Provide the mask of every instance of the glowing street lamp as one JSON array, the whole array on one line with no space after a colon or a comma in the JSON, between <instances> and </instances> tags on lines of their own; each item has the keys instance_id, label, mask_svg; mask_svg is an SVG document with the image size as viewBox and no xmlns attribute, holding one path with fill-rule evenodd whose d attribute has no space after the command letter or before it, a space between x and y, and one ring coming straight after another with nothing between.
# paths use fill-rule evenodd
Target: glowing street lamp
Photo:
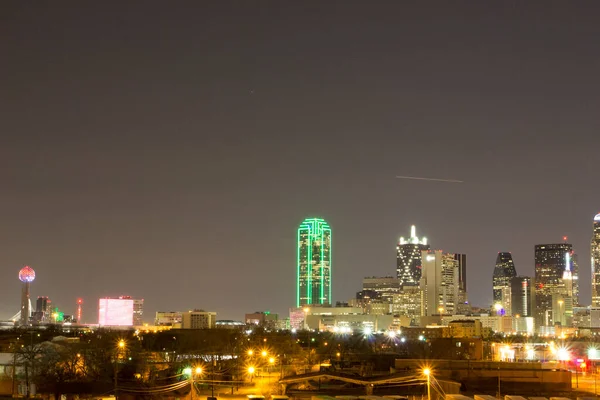
<instances>
[{"instance_id":1,"label":"glowing street lamp","mask_svg":"<svg viewBox=\"0 0 600 400\"><path fill-rule=\"evenodd\" d=\"M430 368L424 368L423 370L423 374L426 376L427 380L427 390L428 400L431 400L430 385L430 378L431 372Z\"/></svg>"},{"instance_id":2,"label":"glowing street lamp","mask_svg":"<svg viewBox=\"0 0 600 400\"><path fill-rule=\"evenodd\" d=\"M117 345L117 349L115 357L114 379L114 382L115 400L119 399L118 398L118 362L121 351L126 348L126 342L122 339L118 341Z\"/></svg>"},{"instance_id":3,"label":"glowing street lamp","mask_svg":"<svg viewBox=\"0 0 600 400\"><path fill-rule=\"evenodd\" d=\"M247 371L250 376L250 382L252 382L253 376L255 372L255 367L251 366L249 367L248 367Z\"/></svg>"},{"instance_id":4,"label":"glowing street lamp","mask_svg":"<svg viewBox=\"0 0 600 400\"><path fill-rule=\"evenodd\" d=\"M566 361L570 360L570 355L568 349L565 347L559 347L556 354L559 361Z\"/></svg>"},{"instance_id":5,"label":"glowing street lamp","mask_svg":"<svg viewBox=\"0 0 600 400\"><path fill-rule=\"evenodd\" d=\"M188 376L190 380L190 399L194 400L193 399L194 385L194 376L193 372L197 375L201 375L203 371L202 367L197 367L194 369L190 368L192 367L188 367L183 370L183 374Z\"/></svg>"}]
</instances>

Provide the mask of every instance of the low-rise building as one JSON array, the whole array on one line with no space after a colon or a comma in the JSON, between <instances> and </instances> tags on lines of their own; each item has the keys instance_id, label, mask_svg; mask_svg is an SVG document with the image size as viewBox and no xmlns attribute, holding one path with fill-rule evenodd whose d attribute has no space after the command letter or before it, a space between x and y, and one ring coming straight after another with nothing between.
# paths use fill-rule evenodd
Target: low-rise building
<instances>
[{"instance_id":1,"label":"low-rise building","mask_svg":"<svg viewBox=\"0 0 600 400\"><path fill-rule=\"evenodd\" d=\"M170 326L174 328L180 328L182 321L182 312L172 311L167 312L161 311L157 311L155 315L155 326Z\"/></svg>"},{"instance_id":2,"label":"low-rise building","mask_svg":"<svg viewBox=\"0 0 600 400\"><path fill-rule=\"evenodd\" d=\"M482 325L480 320L472 319L466 319L462 320L457 320L449 322L449 327L451 331L451 336L455 338L469 338L482 337Z\"/></svg>"},{"instance_id":3,"label":"low-rise building","mask_svg":"<svg viewBox=\"0 0 600 400\"><path fill-rule=\"evenodd\" d=\"M216 324L216 312L207 312L203 310L195 310L182 313L182 329L210 329L215 328Z\"/></svg>"},{"instance_id":4,"label":"low-rise building","mask_svg":"<svg viewBox=\"0 0 600 400\"><path fill-rule=\"evenodd\" d=\"M273 314L268 311L258 311L250 314L245 314L245 320L246 324L258 326L268 329L277 329L278 325L278 314Z\"/></svg>"}]
</instances>

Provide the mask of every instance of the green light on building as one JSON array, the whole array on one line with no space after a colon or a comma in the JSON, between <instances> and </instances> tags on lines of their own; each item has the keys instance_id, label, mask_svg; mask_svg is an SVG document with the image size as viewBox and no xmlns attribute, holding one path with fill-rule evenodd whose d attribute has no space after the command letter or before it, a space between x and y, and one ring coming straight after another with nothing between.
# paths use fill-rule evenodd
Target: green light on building
<instances>
[{"instance_id":1,"label":"green light on building","mask_svg":"<svg viewBox=\"0 0 600 400\"><path fill-rule=\"evenodd\" d=\"M303 221L298 230L297 269L297 307L316 304L331 304L331 229L325 220L318 218L310 218Z\"/></svg>"}]
</instances>

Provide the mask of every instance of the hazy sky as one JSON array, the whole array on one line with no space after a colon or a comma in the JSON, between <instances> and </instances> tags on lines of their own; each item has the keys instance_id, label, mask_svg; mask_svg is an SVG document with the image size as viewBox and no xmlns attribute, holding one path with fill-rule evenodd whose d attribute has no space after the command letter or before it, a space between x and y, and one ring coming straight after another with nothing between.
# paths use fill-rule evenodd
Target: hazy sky
<instances>
[{"instance_id":1,"label":"hazy sky","mask_svg":"<svg viewBox=\"0 0 600 400\"><path fill-rule=\"evenodd\" d=\"M593 215L600 211L599 143L600 139L600 7L596 1L455 1L449 2L401 1L219 1L182 2L1 2L0 11L0 318L8 318L19 310L20 290L17 272L26 263L38 272L31 296L46 295L67 313L74 313L76 297L84 298L84 322L96 322L97 297L125 294L146 299L145 318L150 323L156 310L204 309L218 312L218 319L243 319L243 313L266 309L285 314L295 299L296 226L307 216L325 217L333 229L333 299L346 301L361 289L363 276L395 275L395 244L400 236L408 236L411 223L439 250L467 253L470 302L483 306L492 303L491 279L497 251L512 251L518 274L533 275L533 246L568 236L580 258L582 301L590 302L590 243ZM463 184L397 180L396 175L457 179Z\"/></svg>"}]
</instances>

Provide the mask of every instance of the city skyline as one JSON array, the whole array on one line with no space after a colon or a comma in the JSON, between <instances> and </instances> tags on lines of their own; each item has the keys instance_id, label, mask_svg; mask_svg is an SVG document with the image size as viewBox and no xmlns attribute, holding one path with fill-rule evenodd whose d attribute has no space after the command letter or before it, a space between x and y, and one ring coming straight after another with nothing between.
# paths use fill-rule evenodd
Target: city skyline
<instances>
[{"instance_id":1,"label":"city skyline","mask_svg":"<svg viewBox=\"0 0 600 400\"><path fill-rule=\"evenodd\" d=\"M597 166L600 96L598 3L534 2L437 4L378 2L263 3L259 4L223 1L167 7L157 2L73 4L66 8L19 2L3 3L0 76L4 77L2 111L0 230L0 318L11 318L20 308L20 286L15 274L26 263L38 273L31 287L31 297L48 296L54 305L73 315L78 297L83 299L83 320L95 314L97 299L125 295L144 299L147 312L199 308L217 311L220 319L237 319L246 312L268 309L283 315L294 300L297 224L308 216L321 216L335 229L332 278L333 301L352 299L363 277L393 275L397 264L395 246L412 224L438 249L468 256L469 302L484 306L492 303L491 279L497 251L510 251L521 275L534 276L533 245L559 242L566 235L579 257L581 302L590 302L590 246L592 217L600 211ZM397 175L441 180L396 179Z\"/></svg>"},{"instance_id":2,"label":"city skyline","mask_svg":"<svg viewBox=\"0 0 600 400\"><path fill-rule=\"evenodd\" d=\"M296 303L296 307L308 305L322 304L320 305L334 304L336 301L345 302L351 298L341 299L332 298L331 293L331 275L317 284L316 289L320 292L322 287L326 290L327 294L319 298L332 300L333 303L330 303L326 300L316 303L310 303L302 302L302 293L308 294L301 291L301 282L306 282L308 275L305 276L301 273L302 267L301 259L305 259L299 256L303 253L303 243L306 243L310 239L312 244L316 239L319 243L317 247L321 248L319 239L327 237L326 248L327 248L326 267L325 269L329 270L331 266L329 259L331 251L330 243L331 237L331 229L328 223L323 218L307 218L302 223L298 229L298 257L296 263L298 270L296 280L296 292L297 298ZM539 245L534 245L535 255L534 260L545 259L551 258L554 253L562 255L560 260L556 257L550 261L555 263L559 266L553 269L559 270L549 279L552 281L549 288L539 289L538 291L550 290L555 286L562 283L565 278L564 273L567 265L576 271L576 254L574 254L573 245L568 243L559 243ZM468 287L466 283L467 279L466 254L455 254L451 253L442 255L446 258L450 257L455 262L457 267L456 274L457 289L460 289L456 299L463 295L465 296L465 301L468 293ZM508 270L508 285L510 288L513 276L510 274L514 272L516 278L525 278L520 275L517 276L512 258L512 253L503 252L499 252L496 259L496 263L493 269L492 276L495 283L498 278L498 285L504 282L499 275L495 275L501 268L505 274ZM412 242L410 237L408 241L401 237L399 243L407 244L416 243L420 246L424 244L429 248L426 238L418 239L415 235L415 226L411 226L411 234ZM536 309L539 305L541 310L552 309L550 298L543 300L545 296L537 294L533 297L538 302L544 303L545 305L536 304ZM493 302L489 304L476 304L469 301L469 304L478 307L492 307L498 303L503 302L493 297ZM81 313L82 298L76 298L76 309L71 313L74 315ZM597 214L594 219L594 233L598 230L600 214ZM27 295L22 293L21 300L21 308L23 308L24 295L29 300L29 286L27 281ZM24 266L19 273L19 280L23 274L23 271L34 271L28 266ZM542 273L540 271L549 268L535 267L533 275ZM422 250L425 252L439 253L441 254L442 250L431 249L433 250ZM547 251L553 254L540 256L540 248L542 252ZM71 312L69 305L61 307L64 311ZM573 296L574 290L573 282L571 283L570 295ZM496 293L495 284L492 284L492 290ZM267 306L263 307L264 311L273 307ZM119 298L131 298L131 296L119 296ZM162 310L160 306L151 312ZM47 300L47 296L38 295L38 299L45 297ZM84 320L85 323L93 323L93 320L87 321ZM234 313L238 314L245 310L239 310ZM143 320L138 314L138 322ZM570 255L564 258L565 251ZM95 310L96 314L100 312L100 308ZM573 305L577 304L574 297ZM381 277L387 277L390 275L381 275ZM574 276L569 276L572 282ZM511 307L512 298L509 303L509 307ZM401 282L403 278L396 278ZM592 303L593 299L591 299L588 305ZM451 307L456 308L456 303ZM285 310L281 315L286 315ZM567 236L561 239L567 240ZM271 302L267 298L266 303ZM592 238L592 245L595 243ZM589 285L592 286L591 280ZM309 254L305 250L304 253ZM31 307L31 302L28 303ZM322 282L326 283L324 286ZM305 265L305 270L307 269Z\"/></svg>"}]
</instances>

